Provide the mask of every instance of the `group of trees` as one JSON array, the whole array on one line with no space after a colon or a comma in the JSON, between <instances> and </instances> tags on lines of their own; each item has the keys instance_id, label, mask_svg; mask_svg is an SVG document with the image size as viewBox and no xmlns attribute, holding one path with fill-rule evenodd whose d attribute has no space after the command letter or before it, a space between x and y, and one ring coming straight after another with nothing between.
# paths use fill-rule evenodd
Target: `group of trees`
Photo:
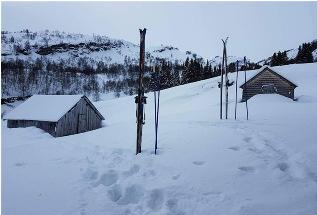
<instances>
[{"instance_id":1,"label":"group of trees","mask_svg":"<svg viewBox=\"0 0 317 215\"><path fill-rule=\"evenodd\" d=\"M122 93L128 95L134 95L137 91L137 85L139 70L138 65L125 63L126 64L114 64L108 65L101 61L93 64L84 58L78 58L76 64L63 60L57 62L49 60L43 57L35 60L25 60L17 58L13 60L1 61L2 71L1 69L2 81L2 96L26 96L34 94L77 94L82 93L92 96L95 100L99 100L101 93L108 93L113 92L116 97L119 97ZM168 62L161 59L159 66L154 74L153 67L145 66L144 84L146 92L152 91L158 87L157 83L160 83L160 88L164 89L213 77L220 75L220 69L216 67L212 68L212 65L207 61L206 65L201 59L191 59L187 58L185 62L181 64Z\"/></svg>"},{"instance_id":2,"label":"group of trees","mask_svg":"<svg viewBox=\"0 0 317 215\"><path fill-rule=\"evenodd\" d=\"M275 52L271 58L271 66L277 66L284 65L288 64L289 60L287 56L287 52L286 51L282 52L279 51L277 54Z\"/></svg>"},{"instance_id":3,"label":"group of trees","mask_svg":"<svg viewBox=\"0 0 317 215\"><path fill-rule=\"evenodd\" d=\"M117 97L123 94L128 95L136 94L137 90L139 69L138 65L127 62L123 64L112 64L108 65L103 62L92 62L85 58L78 58L77 61L66 61L61 59L57 62L42 57L35 60L23 60L18 58L1 62L2 70L2 96L26 96L34 94L85 94L93 97L94 100L100 100L100 93L113 93ZM205 64L201 58L187 58L184 63L180 64L158 59L159 64L154 74L153 67L145 66L144 84L146 92L153 91L158 88L158 83L160 83L160 89L164 89L180 85L215 77L221 75L221 66L213 66L208 60ZM231 63L228 67L229 72L235 72L235 63ZM247 69L254 69L258 68L258 64L249 64Z\"/></svg>"},{"instance_id":4,"label":"group of trees","mask_svg":"<svg viewBox=\"0 0 317 215\"><path fill-rule=\"evenodd\" d=\"M48 61L48 62L43 61L40 57L34 61L31 61L19 59L8 61L1 61L2 96L21 96L23 97L34 94L72 94L83 93L94 96L97 100L99 96L100 85L97 75L92 73L92 74L79 73L73 69L68 67L61 62L57 63Z\"/></svg>"},{"instance_id":5,"label":"group of trees","mask_svg":"<svg viewBox=\"0 0 317 215\"><path fill-rule=\"evenodd\" d=\"M191 59L187 58L184 64L183 65L183 70L179 81L180 81L181 84L184 84L193 82L210 78L216 76L218 75L216 74L215 74L211 64L210 65L208 59L206 64L203 63L202 59L195 59L197 58Z\"/></svg>"},{"instance_id":6,"label":"group of trees","mask_svg":"<svg viewBox=\"0 0 317 215\"><path fill-rule=\"evenodd\" d=\"M295 59L295 63L310 63L314 61L312 52L316 49L317 49L317 41L315 41L311 43L303 43L300 47L299 45L298 53Z\"/></svg>"},{"instance_id":7,"label":"group of trees","mask_svg":"<svg viewBox=\"0 0 317 215\"><path fill-rule=\"evenodd\" d=\"M282 52L274 53L271 58L270 66L278 66L291 64L302 63L312 63L314 60L313 55L313 51L317 49L317 41L314 41L310 43L303 43L303 44L299 46L297 55L296 56L294 59L289 59L287 55L287 51Z\"/></svg>"}]
</instances>

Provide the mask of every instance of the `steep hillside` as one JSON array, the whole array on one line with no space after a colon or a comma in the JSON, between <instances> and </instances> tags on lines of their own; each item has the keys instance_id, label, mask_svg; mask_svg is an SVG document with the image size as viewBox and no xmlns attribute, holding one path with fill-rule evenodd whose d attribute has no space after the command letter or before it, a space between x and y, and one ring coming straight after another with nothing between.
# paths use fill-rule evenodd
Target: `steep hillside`
<instances>
[{"instance_id":1,"label":"steep hillside","mask_svg":"<svg viewBox=\"0 0 317 215\"><path fill-rule=\"evenodd\" d=\"M20 32L8 32L2 31L2 53L1 53L3 60L13 59L17 57L24 59L31 59L35 60L36 58L45 57L51 60L58 61L62 59L71 63L77 63L77 58L85 58L92 64L101 61L107 64L123 64L127 62L134 64L138 64L139 53L139 49L138 45L122 40L112 39L106 36L94 35L73 34L56 31L32 32L25 30ZM182 63L188 58L202 58L196 54L189 51L183 52L177 48L170 46L162 46L160 47L150 47L146 49L146 61L149 62L155 59L163 59L173 63L177 62Z\"/></svg>"},{"instance_id":2,"label":"steep hillside","mask_svg":"<svg viewBox=\"0 0 317 215\"><path fill-rule=\"evenodd\" d=\"M143 134L142 153L136 156L135 151L136 129L134 96L94 103L105 117L104 127L97 130L67 137L55 138L34 127L11 129L6 128L6 121L2 123L2 167L2 213L20 215L92 214L96 215L107 214L112 215L125 214L136 215L181 214L268 215L315 215L317 211L316 197L317 189L317 149L316 145L317 97L316 93L317 63L274 67L278 72L296 83L295 97L299 100L295 101L276 95L258 95L249 100L249 121L245 115L245 103L238 103L238 121L233 119L234 111L235 86L229 88L229 120L219 120L219 77L167 89L161 92L158 155L154 155L154 107L153 94L149 92L146 107L146 121ZM248 71L247 77L254 75L257 71ZM241 71L239 85L244 81ZM235 76L231 74L229 78L233 80ZM237 97L241 98L240 88Z\"/></svg>"},{"instance_id":3,"label":"steep hillside","mask_svg":"<svg viewBox=\"0 0 317 215\"><path fill-rule=\"evenodd\" d=\"M87 35L61 32L59 31L52 31L32 32L28 30L24 30L19 32L12 32L2 31L2 60L6 61L18 58L30 60L34 60L38 58L44 57L50 60L57 61L64 60L71 64L77 64L79 58L84 58L91 64L95 66L100 61L106 64L138 64L139 58L139 46L130 42L124 40L112 39L106 36L96 35ZM222 58L218 56L211 59L205 59L201 56L191 51L181 51L176 47L163 45L156 47L148 47L146 44L146 61L148 64L156 60L163 60L175 64L183 64L187 58L192 59L200 59L204 62L208 61L213 66L218 66L221 62ZM243 57L228 56L228 63L239 61L243 62Z\"/></svg>"}]
</instances>

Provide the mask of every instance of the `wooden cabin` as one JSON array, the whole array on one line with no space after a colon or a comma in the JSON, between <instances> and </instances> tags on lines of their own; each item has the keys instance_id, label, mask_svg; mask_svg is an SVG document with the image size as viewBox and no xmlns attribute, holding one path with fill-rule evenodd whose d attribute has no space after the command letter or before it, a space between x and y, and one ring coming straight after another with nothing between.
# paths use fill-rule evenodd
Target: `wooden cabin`
<instances>
[{"instance_id":1,"label":"wooden cabin","mask_svg":"<svg viewBox=\"0 0 317 215\"><path fill-rule=\"evenodd\" d=\"M267 66L261 68L257 74L251 78L245 83L239 87L243 89L242 100L243 101L245 101L254 96L258 94L277 94L290 98L294 100L294 91L297 86L292 82L281 75L277 72Z\"/></svg>"},{"instance_id":2,"label":"wooden cabin","mask_svg":"<svg viewBox=\"0 0 317 215\"><path fill-rule=\"evenodd\" d=\"M34 126L43 130L55 137L59 137L69 135L76 134L100 128L102 125L102 121L104 118L94 105L90 101L86 96L80 95L34 95L28 99L5 116L7 120L7 127L10 128L27 127Z\"/></svg>"}]
</instances>

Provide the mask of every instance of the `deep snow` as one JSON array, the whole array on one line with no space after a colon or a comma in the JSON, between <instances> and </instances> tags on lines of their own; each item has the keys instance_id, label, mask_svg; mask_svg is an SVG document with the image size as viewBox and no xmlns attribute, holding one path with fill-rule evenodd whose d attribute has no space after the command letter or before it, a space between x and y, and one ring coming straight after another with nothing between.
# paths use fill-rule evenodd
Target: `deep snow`
<instances>
[{"instance_id":1,"label":"deep snow","mask_svg":"<svg viewBox=\"0 0 317 215\"><path fill-rule=\"evenodd\" d=\"M58 138L54 138L34 127L13 129L5 128L6 122L2 122L2 213L9 215L31 214L33 215L80 214L199 214L252 215L257 214L296 215L317 215L317 135L316 131L317 111L317 64L308 64L273 67L273 69L295 81L298 86L295 91L298 102L276 95L266 95L256 96L249 100L249 122L245 116L245 103L238 103L238 121L233 120L234 111L235 86L230 87L229 120L219 120L219 91L217 84L219 77L161 91L159 139L159 154L154 156L154 113L153 94L149 93L143 139L142 153L136 156L135 151L136 130L134 97L127 97L94 103L106 119L104 128L81 134ZM243 83L243 72L239 72L239 85ZM258 71L248 71L248 77L254 74ZM233 80L236 74L231 74L229 79ZM239 88L239 99L242 94Z\"/></svg>"}]
</instances>

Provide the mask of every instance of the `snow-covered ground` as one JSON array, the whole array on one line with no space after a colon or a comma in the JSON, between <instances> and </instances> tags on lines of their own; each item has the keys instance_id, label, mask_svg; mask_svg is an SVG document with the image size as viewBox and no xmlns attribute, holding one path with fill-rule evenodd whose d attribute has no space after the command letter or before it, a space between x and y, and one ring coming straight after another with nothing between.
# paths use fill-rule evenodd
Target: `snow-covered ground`
<instances>
[{"instance_id":1,"label":"snow-covered ground","mask_svg":"<svg viewBox=\"0 0 317 215\"><path fill-rule=\"evenodd\" d=\"M312 64L291 65L272 68L294 81L298 86L295 91L298 102L276 95L266 95L256 96L249 100L249 122L245 118L245 103L238 103L238 120L234 121L234 85L230 89L229 120L219 120L219 91L216 78L168 89L161 92L159 139L159 154L154 156L154 113L153 94L149 94L143 138L142 153L136 156L135 152L136 130L134 97L128 97L94 103L106 118L104 128L86 133L58 138L54 138L35 127L12 129L6 128L6 122L2 122L2 213L8 215L31 215L108 214L176 214L273 215L317 215L317 111L317 63ZM239 72L241 84L243 73ZM247 76L257 73L250 71ZM231 80L236 76L230 75Z\"/></svg>"}]
</instances>

